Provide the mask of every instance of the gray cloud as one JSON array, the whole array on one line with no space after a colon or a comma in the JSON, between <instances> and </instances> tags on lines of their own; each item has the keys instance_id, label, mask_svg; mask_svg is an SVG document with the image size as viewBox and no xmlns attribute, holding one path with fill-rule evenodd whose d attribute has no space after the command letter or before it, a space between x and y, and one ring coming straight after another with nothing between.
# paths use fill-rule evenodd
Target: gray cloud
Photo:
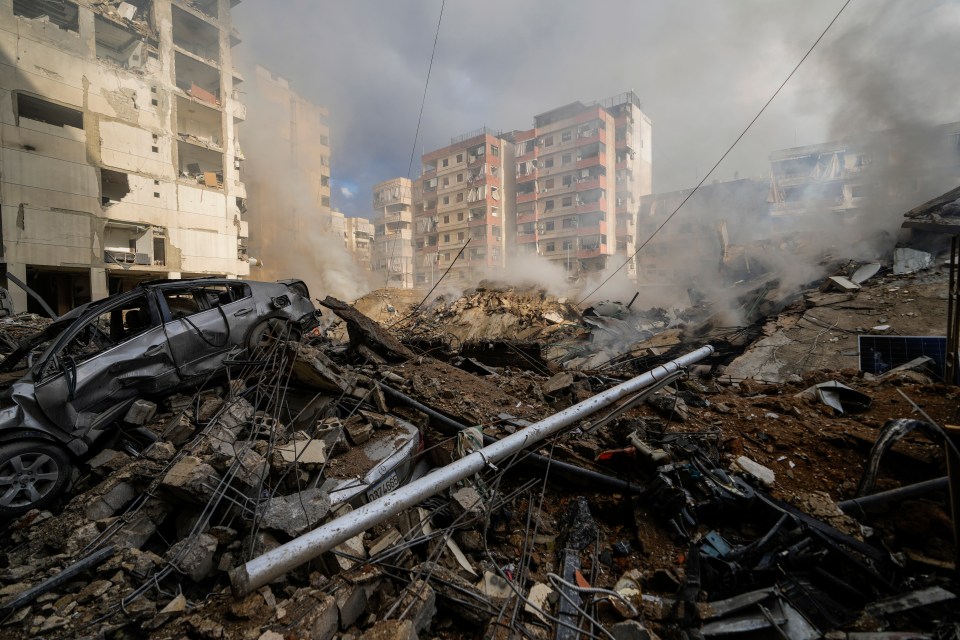
<instances>
[{"instance_id":1,"label":"gray cloud","mask_svg":"<svg viewBox=\"0 0 960 640\"><path fill-rule=\"evenodd\" d=\"M470 3L454 0L447 3L414 162L416 176L421 152L447 144L450 137L483 125L501 129L530 128L533 114L576 100L591 101L633 88L653 121L654 187L658 192L688 187L710 167L745 126L840 7L840 0L711 2L707 0L601 0L591 3L520 2L501 0ZM305 0L247 2L233 11L244 42L235 51L246 64L258 62L287 77L297 92L330 109L334 179L359 186L354 199L334 194L334 204L350 215L369 215L370 187L380 180L406 174L440 2L317 2ZM853 130L886 124L885 118L859 117L852 104L876 104L877 90L891 103L879 111L912 117L936 93L937 108L926 113L941 120L959 119L955 104L941 104L940 96L956 96L957 4L928 1L901 3L853 1L823 44L715 175L722 179L766 173L768 152L777 148L821 142ZM892 69L875 89L859 86L885 69ZM906 59L890 42L909 43Z\"/></svg>"}]
</instances>

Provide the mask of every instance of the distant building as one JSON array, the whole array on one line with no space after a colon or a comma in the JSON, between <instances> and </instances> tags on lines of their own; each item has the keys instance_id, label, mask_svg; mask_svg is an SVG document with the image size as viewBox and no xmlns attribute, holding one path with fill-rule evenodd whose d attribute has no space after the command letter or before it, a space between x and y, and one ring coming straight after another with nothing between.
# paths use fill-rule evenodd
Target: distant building
<instances>
[{"instance_id":1,"label":"distant building","mask_svg":"<svg viewBox=\"0 0 960 640\"><path fill-rule=\"evenodd\" d=\"M256 103L251 109L250 136L257 136L261 157L252 163L247 176L251 226L248 252L263 265L254 269L254 277L264 280L300 277L306 281L311 291L319 291L320 276L311 270L314 262L296 258L313 251L313 240L331 232L330 189L330 135L327 110L302 97L291 89L287 79L257 65L254 80Z\"/></svg>"},{"instance_id":2,"label":"distant building","mask_svg":"<svg viewBox=\"0 0 960 640\"><path fill-rule=\"evenodd\" d=\"M761 237L767 221L769 183L749 178L704 185L685 203L675 217L650 239L654 233L691 193L692 189L646 195L640 198L636 227L638 246L651 239L635 257L638 282L641 286L659 285L688 286L695 281L706 283L720 275L725 252L731 246Z\"/></svg>"},{"instance_id":3,"label":"distant building","mask_svg":"<svg viewBox=\"0 0 960 640\"><path fill-rule=\"evenodd\" d=\"M641 196L650 192L652 187L652 124L641 110L639 100L632 91L601 102L588 105L577 102L535 116L533 129L515 132L516 152L516 233L514 243L518 255L541 255L564 266L571 276L603 270L612 256L626 257L633 254L635 247L634 217ZM633 262L628 267L633 278Z\"/></svg>"},{"instance_id":4,"label":"distant building","mask_svg":"<svg viewBox=\"0 0 960 640\"><path fill-rule=\"evenodd\" d=\"M868 213L889 206L898 211L920 203L956 185L960 178L960 122L938 126L853 135L838 141L774 151L771 155L770 214L774 217L808 216L819 214L843 214L848 218L866 208Z\"/></svg>"},{"instance_id":5,"label":"distant building","mask_svg":"<svg viewBox=\"0 0 960 640\"><path fill-rule=\"evenodd\" d=\"M413 185L410 179L400 177L388 180L375 185L373 189L373 200L375 236L372 254L372 269L375 276L375 285L380 286L400 288L412 288L414 284L413 217Z\"/></svg>"},{"instance_id":6,"label":"distant building","mask_svg":"<svg viewBox=\"0 0 960 640\"><path fill-rule=\"evenodd\" d=\"M513 144L509 138L485 128L453 138L450 145L422 155L423 173L417 185L418 200L415 205L414 228L415 263L414 268L415 285L432 286L449 267L451 282L473 282L503 270L506 259L505 221L512 219L514 202ZM457 255L466 244L462 256L457 260Z\"/></svg>"},{"instance_id":7,"label":"distant building","mask_svg":"<svg viewBox=\"0 0 960 640\"><path fill-rule=\"evenodd\" d=\"M28 283L60 314L77 305L131 287L142 280L203 275L247 276L245 192L241 168L244 159L235 129L247 114L235 88L242 80L232 63L232 47L241 41L231 22L230 8L238 2L153 0L86 2L67 0L1 0L0 9L3 81L0 90L0 159L0 201L2 205L2 270ZM17 310L40 310L18 286L8 285Z\"/></svg>"},{"instance_id":8,"label":"distant building","mask_svg":"<svg viewBox=\"0 0 960 640\"><path fill-rule=\"evenodd\" d=\"M365 272L370 272L372 263L372 252L374 241L374 224L365 218L359 217L354 217L345 219L346 227L347 247L355 264Z\"/></svg>"}]
</instances>

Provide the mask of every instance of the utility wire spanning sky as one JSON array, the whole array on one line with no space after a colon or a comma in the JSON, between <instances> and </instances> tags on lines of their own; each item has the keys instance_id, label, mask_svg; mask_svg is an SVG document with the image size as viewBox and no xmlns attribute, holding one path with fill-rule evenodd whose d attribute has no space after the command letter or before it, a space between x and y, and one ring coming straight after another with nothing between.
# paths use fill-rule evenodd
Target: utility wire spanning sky
<instances>
[{"instance_id":1,"label":"utility wire spanning sky","mask_svg":"<svg viewBox=\"0 0 960 640\"><path fill-rule=\"evenodd\" d=\"M590 3L491 0L481 3L451 0L446 3L414 163L415 178L421 152L448 145L451 137L484 126L505 130L530 128L535 114L578 100L589 102L634 89L653 123L654 190L659 192L692 187L721 155L841 6L843 0L727 0L600 0ZM442 0L333 2L312 0L247 0L234 9L234 21L244 41L235 51L248 78L256 62L287 78L295 91L330 110L333 205L351 216L370 216L373 184L406 173ZM960 3L944 0L854 0L817 50L713 176L722 180L765 175L771 150L828 141L858 131L960 120Z\"/></svg>"}]
</instances>

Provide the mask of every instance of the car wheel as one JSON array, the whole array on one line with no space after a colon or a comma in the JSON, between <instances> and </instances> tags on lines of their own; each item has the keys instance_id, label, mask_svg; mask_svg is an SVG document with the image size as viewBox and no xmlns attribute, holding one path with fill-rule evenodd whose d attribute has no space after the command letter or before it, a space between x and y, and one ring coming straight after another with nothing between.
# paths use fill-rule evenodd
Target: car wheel
<instances>
[{"instance_id":1,"label":"car wheel","mask_svg":"<svg viewBox=\"0 0 960 640\"><path fill-rule=\"evenodd\" d=\"M56 500L64 491L70 479L72 464L65 451L56 445L38 441L21 441L0 446L0 518L16 517L33 509L46 507Z\"/></svg>"},{"instance_id":2,"label":"car wheel","mask_svg":"<svg viewBox=\"0 0 960 640\"><path fill-rule=\"evenodd\" d=\"M291 338L293 325L289 320L282 318L268 318L255 325L248 335L247 342L247 348L251 354L268 349L273 342L277 340L287 340Z\"/></svg>"}]
</instances>

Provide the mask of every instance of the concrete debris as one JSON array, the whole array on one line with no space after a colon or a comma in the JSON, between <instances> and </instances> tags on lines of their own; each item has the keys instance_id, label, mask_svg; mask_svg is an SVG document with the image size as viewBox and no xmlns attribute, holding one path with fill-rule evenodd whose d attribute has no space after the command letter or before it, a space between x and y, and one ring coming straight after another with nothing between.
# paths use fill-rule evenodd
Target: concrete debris
<instances>
[{"instance_id":1,"label":"concrete debris","mask_svg":"<svg viewBox=\"0 0 960 640\"><path fill-rule=\"evenodd\" d=\"M634 639L741 633L782 637L888 637L895 632L947 638L956 591L954 532L943 482L916 496L910 491L885 508L859 509L845 505L947 473L941 446L921 436L899 439L882 466L870 463L881 425L923 409L934 423L955 425L958 393L943 384L940 353L879 354L890 366L873 374L860 366L872 357L858 339L881 333L924 336L942 331L947 280L920 252L900 251L892 273L875 262L824 265L824 277L804 291L787 291L753 272L724 295L736 301L738 329L708 292L691 292L691 306L678 309L606 302L584 309L535 287L482 286L415 306L396 303L382 325L339 299L324 302L341 320L322 334L278 340L256 358L237 356L227 375L211 377L202 388L130 401L78 463L73 485L56 501L10 521L0 533L0 601L6 634L26 637L129 636L277 639L281 638L554 637L605 636L580 610L588 612L615 638ZM631 396L512 457L485 463L481 471L390 517L383 515L318 558L239 598L223 592L227 573L320 527L339 527L351 513L385 513L393 491L503 439L708 342L718 351L693 369ZM23 314L0 318L0 345L11 351L45 323ZM868 465L871 490L856 495ZM927 270L898 276L898 264Z\"/></svg>"},{"instance_id":2,"label":"concrete debris","mask_svg":"<svg viewBox=\"0 0 960 640\"><path fill-rule=\"evenodd\" d=\"M894 258L893 271L894 275L904 275L931 268L933 261L933 257L930 253L909 248L897 248L894 252Z\"/></svg>"}]
</instances>

